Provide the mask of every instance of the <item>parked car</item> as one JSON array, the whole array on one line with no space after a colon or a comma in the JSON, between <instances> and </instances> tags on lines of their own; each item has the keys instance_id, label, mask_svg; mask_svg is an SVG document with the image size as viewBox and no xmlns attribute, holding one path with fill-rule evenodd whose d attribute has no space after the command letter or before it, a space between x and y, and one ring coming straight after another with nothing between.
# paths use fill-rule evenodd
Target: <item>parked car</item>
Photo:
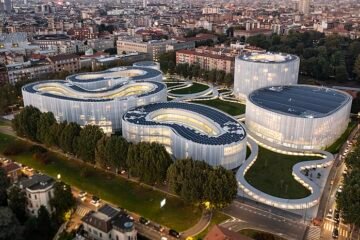
<instances>
[{"instance_id":1,"label":"parked car","mask_svg":"<svg viewBox=\"0 0 360 240\"><path fill-rule=\"evenodd\" d=\"M163 232L164 231L164 227L159 224L154 223L153 225L154 229L160 232Z\"/></svg>"},{"instance_id":2,"label":"parked car","mask_svg":"<svg viewBox=\"0 0 360 240\"><path fill-rule=\"evenodd\" d=\"M100 205L100 201L101 201L99 197L95 196L92 196L92 200L90 202L91 204L97 207Z\"/></svg>"},{"instance_id":3,"label":"parked car","mask_svg":"<svg viewBox=\"0 0 360 240\"><path fill-rule=\"evenodd\" d=\"M326 217L330 219L332 219L333 215L333 210L330 208Z\"/></svg>"},{"instance_id":4,"label":"parked car","mask_svg":"<svg viewBox=\"0 0 360 240\"><path fill-rule=\"evenodd\" d=\"M339 233L338 228L334 228L333 231L332 235L333 239L337 239L339 235Z\"/></svg>"},{"instance_id":5,"label":"parked car","mask_svg":"<svg viewBox=\"0 0 360 240\"><path fill-rule=\"evenodd\" d=\"M83 191L80 191L79 193L79 197L82 198L87 196L87 192Z\"/></svg>"},{"instance_id":6,"label":"parked car","mask_svg":"<svg viewBox=\"0 0 360 240\"><path fill-rule=\"evenodd\" d=\"M174 229L170 229L169 231L169 235L175 237L176 238L180 238L180 234L175 230Z\"/></svg>"},{"instance_id":7,"label":"parked car","mask_svg":"<svg viewBox=\"0 0 360 240\"><path fill-rule=\"evenodd\" d=\"M151 222L149 220L143 217L140 217L139 220L140 223L146 225L147 225Z\"/></svg>"}]
</instances>

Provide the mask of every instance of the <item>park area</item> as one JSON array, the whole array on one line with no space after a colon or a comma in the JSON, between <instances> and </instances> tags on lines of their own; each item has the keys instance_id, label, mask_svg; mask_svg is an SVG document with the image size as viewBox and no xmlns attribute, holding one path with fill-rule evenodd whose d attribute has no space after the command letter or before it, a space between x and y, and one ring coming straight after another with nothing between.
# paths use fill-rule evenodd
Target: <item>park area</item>
<instances>
[{"instance_id":1,"label":"park area","mask_svg":"<svg viewBox=\"0 0 360 240\"><path fill-rule=\"evenodd\" d=\"M206 100L198 101L195 100L191 102L210 106L216 108L233 116L235 116L240 115L245 113L245 105L240 103L224 101L220 99L214 99L210 100Z\"/></svg>"},{"instance_id":2,"label":"park area","mask_svg":"<svg viewBox=\"0 0 360 240\"><path fill-rule=\"evenodd\" d=\"M200 218L201 214L201 210L194 206L186 204L180 199L152 189L152 188L137 183L131 182L123 178L74 160L65 159L64 157L53 152L49 152L49 156L50 162L46 163L34 159L30 150L31 145L20 140L14 140L16 138L0 133L0 151L3 152L9 144L15 143L20 153L9 157L15 161L24 164L51 176L56 178L59 173L63 181L82 190L86 191L95 195L120 207L128 209L129 211L137 213L147 218L180 231L184 231L194 225ZM160 201L166 198L166 205L160 209Z\"/></svg>"},{"instance_id":3,"label":"park area","mask_svg":"<svg viewBox=\"0 0 360 240\"><path fill-rule=\"evenodd\" d=\"M257 160L255 162L245 175L245 179L254 187L263 192L279 198L295 199L303 198L310 195L310 191L297 182L292 175L292 167L299 162L319 159L319 157L309 156L297 156L285 155L274 152L261 147L260 146Z\"/></svg>"}]
</instances>

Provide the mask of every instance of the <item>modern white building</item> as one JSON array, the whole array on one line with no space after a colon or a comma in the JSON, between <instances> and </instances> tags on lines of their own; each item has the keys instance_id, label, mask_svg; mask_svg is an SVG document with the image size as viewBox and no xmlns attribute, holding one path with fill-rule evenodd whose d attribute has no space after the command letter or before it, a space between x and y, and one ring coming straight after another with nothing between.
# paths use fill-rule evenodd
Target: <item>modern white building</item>
<instances>
[{"instance_id":1,"label":"modern white building","mask_svg":"<svg viewBox=\"0 0 360 240\"><path fill-rule=\"evenodd\" d=\"M203 160L213 166L217 166L221 165L227 169L233 169L239 166L244 162L246 155L246 132L243 125L230 116L213 108L198 104L179 102L162 102L139 107L128 111L123 117L122 134L128 141L136 143L144 141L147 142L156 142L164 145L169 153L178 159L187 158L191 158L195 160Z\"/></svg>"},{"instance_id":2,"label":"modern white building","mask_svg":"<svg viewBox=\"0 0 360 240\"><path fill-rule=\"evenodd\" d=\"M50 201L53 196L54 186L55 180L49 176L40 174L36 174L26 179L19 182L19 188L26 192L27 204L27 209L30 214L36 217L41 206L45 206L50 213L53 211L50 205Z\"/></svg>"},{"instance_id":3,"label":"modern white building","mask_svg":"<svg viewBox=\"0 0 360 240\"><path fill-rule=\"evenodd\" d=\"M136 231L133 218L126 213L121 211L106 204L100 208L96 211L91 211L88 213L81 219L84 226L85 236L86 239L107 240L137 240L137 231Z\"/></svg>"},{"instance_id":4,"label":"modern white building","mask_svg":"<svg viewBox=\"0 0 360 240\"><path fill-rule=\"evenodd\" d=\"M279 148L284 147L300 150L323 149L329 146L339 138L348 126L352 100L351 96L344 92L338 90L322 87L306 85L294 85L290 86L279 86L267 87L256 90L249 95L246 107L246 124L249 134L259 139L263 142L271 146Z\"/></svg>"},{"instance_id":5,"label":"modern white building","mask_svg":"<svg viewBox=\"0 0 360 240\"><path fill-rule=\"evenodd\" d=\"M137 62L132 65L135 67L142 67L149 68L157 70L160 70L160 64L158 62L150 61L140 61L142 62Z\"/></svg>"},{"instance_id":6,"label":"modern white building","mask_svg":"<svg viewBox=\"0 0 360 240\"><path fill-rule=\"evenodd\" d=\"M286 85L297 84L298 80L298 77L300 61L299 57L293 55L278 53L272 53L269 52L265 53L250 53L239 56L235 60L234 90L235 96L245 100L250 93L255 90L264 87L278 85Z\"/></svg>"},{"instance_id":7,"label":"modern white building","mask_svg":"<svg viewBox=\"0 0 360 240\"><path fill-rule=\"evenodd\" d=\"M167 100L167 89L165 84L161 82L162 78L161 72L153 69L136 67L119 67L96 73L85 73L69 76L66 81L62 80L54 80L31 83L23 87L22 92L25 107L31 105L38 108L41 112L52 112L57 121L75 122L82 126L87 125L97 125L101 127L105 133L112 133L121 130L121 119L123 114L128 110L135 107Z\"/></svg>"}]
</instances>

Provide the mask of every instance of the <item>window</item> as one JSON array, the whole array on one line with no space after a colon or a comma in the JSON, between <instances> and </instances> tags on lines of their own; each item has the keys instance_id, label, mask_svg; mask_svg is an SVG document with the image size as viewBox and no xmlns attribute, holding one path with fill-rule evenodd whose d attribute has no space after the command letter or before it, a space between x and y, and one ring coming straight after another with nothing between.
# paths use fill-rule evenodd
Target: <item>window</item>
<instances>
[{"instance_id":1,"label":"window","mask_svg":"<svg viewBox=\"0 0 360 240\"><path fill-rule=\"evenodd\" d=\"M116 234L116 240L119 240L118 236Z\"/></svg>"},{"instance_id":2,"label":"window","mask_svg":"<svg viewBox=\"0 0 360 240\"><path fill-rule=\"evenodd\" d=\"M37 195L34 195L35 200L37 200Z\"/></svg>"}]
</instances>

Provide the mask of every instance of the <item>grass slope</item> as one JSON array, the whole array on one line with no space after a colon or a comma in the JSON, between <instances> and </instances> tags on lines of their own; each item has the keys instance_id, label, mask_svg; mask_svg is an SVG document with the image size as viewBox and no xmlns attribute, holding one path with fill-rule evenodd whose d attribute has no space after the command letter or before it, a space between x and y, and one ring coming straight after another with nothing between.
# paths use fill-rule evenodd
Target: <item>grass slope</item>
<instances>
[{"instance_id":1,"label":"grass slope","mask_svg":"<svg viewBox=\"0 0 360 240\"><path fill-rule=\"evenodd\" d=\"M293 178L292 173L292 168L296 163L309 160L320 159L316 157L295 156L285 155L273 152L259 146L259 151L258 158L254 164L245 175L245 179L254 187L270 195L282 198L293 199L303 198L309 195L310 191L304 187Z\"/></svg>"},{"instance_id":2,"label":"grass slope","mask_svg":"<svg viewBox=\"0 0 360 240\"><path fill-rule=\"evenodd\" d=\"M196 93L204 91L209 88L208 86L203 84L198 83L194 82L192 86L185 88L171 91L171 93L176 94L189 94Z\"/></svg>"},{"instance_id":3,"label":"grass slope","mask_svg":"<svg viewBox=\"0 0 360 240\"><path fill-rule=\"evenodd\" d=\"M212 99L214 100L198 101L192 101L192 102L201 104L213 107L225 112L233 116L235 116L240 115L245 113L245 105L238 103L224 101L220 99Z\"/></svg>"}]
</instances>

